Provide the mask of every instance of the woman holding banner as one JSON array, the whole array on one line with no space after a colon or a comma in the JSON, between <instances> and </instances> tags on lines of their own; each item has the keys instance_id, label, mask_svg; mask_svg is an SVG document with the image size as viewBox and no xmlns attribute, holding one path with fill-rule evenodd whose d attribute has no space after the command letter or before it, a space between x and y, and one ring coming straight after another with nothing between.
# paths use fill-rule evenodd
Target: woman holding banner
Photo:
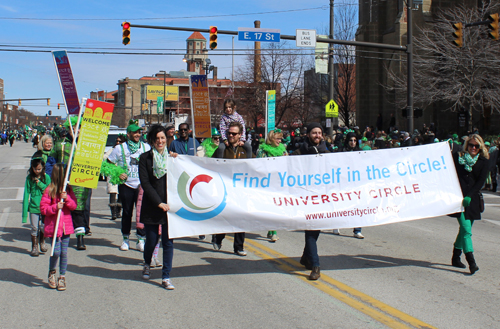
<instances>
[{"instance_id":1,"label":"woman holding banner","mask_svg":"<svg viewBox=\"0 0 500 329\"><path fill-rule=\"evenodd\" d=\"M281 143L283 138L283 134L281 129L274 129L268 133L267 138L265 143L260 144L256 154L256 158L274 157L283 156L288 156L285 145ZM268 231L267 237L269 238L271 242L275 242L279 239L276 231Z\"/></svg>"},{"instance_id":2,"label":"woman holding banner","mask_svg":"<svg viewBox=\"0 0 500 329\"><path fill-rule=\"evenodd\" d=\"M469 266L470 272L473 275L479 269L474 259L473 252L471 228L475 220L481 219L481 212L484 211L484 203L480 191L486 180L489 170L489 155L482 138L478 134L474 134L465 140L463 151L453 154L454 161L462 192L464 196L463 202L464 212L458 214L458 220L460 227L454 246L452 261L453 266L461 268L466 268L465 264L461 263L460 257L463 249Z\"/></svg>"},{"instance_id":3,"label":"woman holding banner","mask_svg":"<svg viewBox=\"0 0 500 329\"><path fill-rule=\"evenodd\" d=\"M139 159L139 178L143 191L143 196L140 217L141 221L144 225L146 240L144 248L144 265L142 273L143 279L148 280L150 277L150 269L151 259L157 242L159 237L159 225L162 225L161 236L163 251L162 286L170 291L175 288L170 280L170 272L172 268L173 250L173 239L169 239L168 232L167 212L170 208L167 202L167 162L168 152L166 148L167 140L165 128L159 124L156 124L151 127L147 135L147 140L150 145L153 146L151 150L142 154ZM176 157L176 153L171 152L170 155Z\"/></svg>"},{"instance_id":4,"label":"woman holding banner","mask_svg":"<svg viewBox=\"0 0 500 329\"><path fill-rule=\"evenodd\" d=\"M317 248L317 239L319 238L320 230L305 230L305 245L303 254L300 260L300 263L310 270L309 280L317 280L320 276L320 266ZM327 150L325 141L323 139L323 129L319 123L312 123L307 126L307 134L303 143L299 145L298 149L294 151L293 155L319 154L322 153L331 153Z\"/></svg>"}]
</instances>

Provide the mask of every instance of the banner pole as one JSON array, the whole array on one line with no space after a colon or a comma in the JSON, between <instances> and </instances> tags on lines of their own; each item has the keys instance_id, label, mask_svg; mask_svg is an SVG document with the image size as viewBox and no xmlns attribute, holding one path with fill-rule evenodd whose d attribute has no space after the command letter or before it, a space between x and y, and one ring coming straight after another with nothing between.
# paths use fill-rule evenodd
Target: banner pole
<instances>
[{"instance_id":1,"label":"banner pole","mask_svg":"<svg viewBox=\"0 0 500 329\"><path fill-rule=\"evenodd\" d=\"M63 192L66 192L67 184L68 186L69 175L71 167L74 151L76 147L76 141L78 137L78 133L82 115L85 109L87 99L82 97L82 102L80 106L80 110L76 127L73 131L73 139L72 146L68 162L64 180L63 188ZM57 239L57 235L60 219L61 213L61 209L59 209L58 212L55 226L54 235L51 248L51 256L53 256L54 251L55 247L55 243ZM70 126L72 126L70 120Z\"/></svg>"},{"instance_id":2,"label":"banner pole","mask_svg":"<svg viewBox=\"0 0 500 329\"><path fill-rule=\"evenodd\" d=\"M195 123L194 118L193 101L192 88L192 84L191 75L190 77L190 101L191 113L193 136L193 142L194 156L198 155L197 154L195 136L196 136ZM189 136L188 134L188 138L189 140Z\"/></svg>"}]
</instances>

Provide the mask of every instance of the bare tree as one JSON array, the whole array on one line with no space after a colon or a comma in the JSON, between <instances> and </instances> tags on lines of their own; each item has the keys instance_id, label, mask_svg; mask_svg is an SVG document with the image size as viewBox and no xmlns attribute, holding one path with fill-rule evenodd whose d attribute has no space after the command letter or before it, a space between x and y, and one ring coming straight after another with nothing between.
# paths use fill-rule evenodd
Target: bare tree
<instances>
[{"instance_id":1,"label":"bare tree","mask_svg":"<svg viewBox=\"0 0 500 329\"><path fill-rule=\"evenodd\" d=\"M242 96L243 100L243 108L246 112L248 116L254 123L256 127L259 120L265 113L265 90L276 90L276 125L283 121L287 123L293 120L294 113L300 110L302 106L303 75L306 59L302 50L288 49L288 42L282 42L280 43L271 43L261 50L261 56L260 81L255 81L255 67L253 51L248 56L244 66L237 70L236 74L238 81L242 81L251 82L250 86Z\"/></svg>"},{"instance_id":2,"label":"bare tree","mask_svg":"<svg viewBox=\"0 0 500 329\"><path fill-rule=\"evenodd\" d=\"M424 107L438 103L445 105L445 110L458 111L467 111L469 115L469 127L472 127L472 114L474 110L482 115L487 112L500 112L500 73L500 42L488 39L486 26L475 26L464 28L464 44L462 49L452 44L453 24L459 22L465 24L486 20L488 14L496 12L500 7L497 1L493 4L486 0L482 5L475 7L456 6L449 10L441 11L435 15L433 22L419 29L419 33L414 39L415 50L414 61L414 94L415 104ZM384 86L387 91L393 91L400 95L405 95L407 86L407 75L400 75L397 71L388 69L389 79L393 81L393 86ZM395 101L401 108L407 104L405 98L400 98ZM400 72L406 72L405 63Z\"/></svg>"},{"instance_id":3,"label":"bare tree","mask_svg":"<svg viewBox=\"0 0 500 329\"><path fill-rule=\"evenodd\" d=\"M356 99L356 70L355 66L356 60L355 50L353 46L345 45L335 45L333 55L335 75L334 83L335 101L339 107L339 121L344 123L347 127L355 124ZM353 6L342 6L335 10L335 38L342 40L353 40L355 37L355 32L357 25L357 9ZM314 79L309 79L306 88L306 99L310 99L314 105L323 111L326 104L329 100L329 80L326 74L319 75ZM326 30L322 34L329 34Z\"/></svg>"}]
</instances>

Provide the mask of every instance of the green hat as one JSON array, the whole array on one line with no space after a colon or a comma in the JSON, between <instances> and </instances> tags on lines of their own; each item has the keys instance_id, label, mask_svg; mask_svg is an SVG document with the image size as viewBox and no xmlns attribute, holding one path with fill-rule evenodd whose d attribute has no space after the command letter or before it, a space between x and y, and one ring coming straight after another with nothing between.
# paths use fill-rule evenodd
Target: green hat
<instances>
[{"instance_id":1,"label":"green hat","mask_svg":"<svg viewBox=\"0 0 500 329\"><path fill-rule=\"evenodd\" d=\"M453 134L452 137L454 139L458 139L458 135L457 134Z\"/></svg>"},{"instance_id":2,"label":"green hat","mask_svg":"<svg viewBox=\"0 0 500 329\"><path fill-rule=\"evenodd\" d=\"M438 137L437 139L436 137L434 140L435 143L438 143L439 141Z\"/></svg>"},{"instance_id":3,"label":"green hat","mask_svg":"<svg viewBox=\"0 0 500 329\"><path fill-rule=\"evenodd\" d=\"M76 125L78 121L78 117L76 116L68 116L67 120L63 123L64 127L69 128L70 122L72 127Z\"/></svg>"},{"instance_id":4,"label":"green hat","mask_svg":"<svg viewBox=\"0 0 500 329\"><path fill-rule=\"evenodd\" d=\"M213 127L211 131L212 135L213 136L220 136L222 135L218 132L217 128L214 127L214 129Z\"/></svg>"},{"instance_id":5,"label":"green hat","mask_svg":"<svg viewBox=\"0 0 500 329\"><path fill-rule=\"evenodd\" d=\"M366 138L368 137L364 137L360 140L365 141L369 140Z\"/></svg>"},{"instance_id":6,"label":"green hat","mask_svg":"<svg viewBox=\"0 0 500 329\"><path fill-rule=\"evenodd\" d=\"M483 143L487 146L490 146L491 145L489 141L487 141Z\"/></svg>"},{"instance_id":7,"label":"green hat","mask_svg":"<svg viewBox=\"0 0 500 329\"><path fill-rule=\"evenodd\" d=\"M127 128L127 133L131 132L135 132L140 130L142 129L138 124L138 120L135 120L131 119L130 121L129 119L129 124Z\"/></svg>"}]
</instances>

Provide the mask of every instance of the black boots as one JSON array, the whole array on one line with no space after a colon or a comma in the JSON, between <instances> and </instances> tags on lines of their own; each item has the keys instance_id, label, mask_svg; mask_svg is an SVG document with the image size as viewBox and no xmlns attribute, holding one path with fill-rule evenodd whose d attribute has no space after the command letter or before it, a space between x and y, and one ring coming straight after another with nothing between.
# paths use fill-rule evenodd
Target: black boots
<instances>
[{"instance_id":1,"label":"black boots","mask_svg":"<svg viewBox=\"0 0 500 329\"><path fill-rule=\"evenodd\" d=\"M467 252L469 253L465 253L466 259L469 265L469 267L471 275L475 273L475 272L479 270L479 268L476 263L473 254L473 252Z\"/></svg>"},{"instance_id":2,"label":"black boots","mask_svg":"<svg viewBox=\"0 0 500 329\"><path fill-rule=\"evenodd\" d=\"M75 249L80 250L86 250L86 247L84 241L84 235L77 235L77 248Z\"/></svg>"},{"instance_id":3,"label":"black boots","mask_svg":"<svg viewBox=\"0 0 500 329\"><path fill-rule=\"evenodd\" d=\"M320 268L318 265L317 267L313 267L311 272L309 276L309 280L318 280L320 277Z\"/></svg>"},{"instance_id":4,"label":"black boots","mask_svg":"<svg viewBox=\"0 0 500 329\"><path fill-rule=\"evenodd\" d=\"M38 243L38 237L36 236L31 236L32 248L31 253L30 251L30 256L34 257L38 257L39 256Z\"/></svg>"},{"instance_id":5,"label":"black boots","mask_svg":"<svg viewBox=\"0 0 500 329\"><path fill-rule=\"evenodd\" d=\"M454 248L451 263L452 261L452 266L460 268L466 268L466 265L461 262L460 257L462 253L462 250L460 249Z\"/></svg>"},{"instance_id":6,"label":"black boots","mask_svg":"<svg viewBox=\"0 0 500 329\"><path fill-rule=\"evenodd\" d=\"M39 232L39 240L40 252L42 252L44 253L48 251L47 245L45 243L45 239L44 234L41 229Z\"/></svg>"},{"instance_id":7,"label":"black boots","mask_svg":"<svg viewBox=\"0 0 500 329\"><path fill-rule=\"evenodd\" d=\"M112 220L116 220L117 218L121 218L121 204L119 203L112 203L114 204L109 204L109 205L111 212L111 218Z\"/></svg>"}]
</instances>

